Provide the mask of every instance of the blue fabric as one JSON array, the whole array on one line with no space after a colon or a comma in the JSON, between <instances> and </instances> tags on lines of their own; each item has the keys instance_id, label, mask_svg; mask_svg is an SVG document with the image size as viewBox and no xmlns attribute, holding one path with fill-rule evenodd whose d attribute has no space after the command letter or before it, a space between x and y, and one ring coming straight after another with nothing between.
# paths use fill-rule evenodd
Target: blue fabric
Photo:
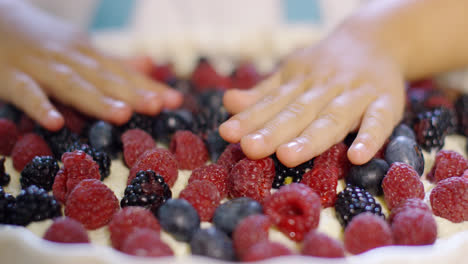
<instances>
[{"instance_id":1,"label":"blue fabric","mask_svg":"<svg viewBox=\"0 0 468 264\"><path fill-rule=\"evenodd\" d=\"M125 27L129 23L130 17L135 7L136 1L134 0L101 0L97 7L93 20L90 27L90 30L102 30L117 29Z\"/></svg>"},{"instance_id":2,"label":"blue fabric","mask_svg":"<svg viewBox=\"0 0 468 264\"><path fill-rule=\"evenodd\" d=\"M285 19L288 23L313 23L317 24L321 22L321 15L319 0L283 0L282 3L283 4L282 8L284 13Z\"/></svg>"}]
</instances>

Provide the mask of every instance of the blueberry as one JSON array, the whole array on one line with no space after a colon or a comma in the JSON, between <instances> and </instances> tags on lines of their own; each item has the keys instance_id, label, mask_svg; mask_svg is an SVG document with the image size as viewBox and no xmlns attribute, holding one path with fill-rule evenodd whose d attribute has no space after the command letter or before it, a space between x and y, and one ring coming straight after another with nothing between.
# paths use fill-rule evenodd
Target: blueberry
<instances>
[{"instance_id":1,"label":"blueberry","mask_svg":"<svg viewBox=\"0 0 468 264\"><path fill-rule=\"evenodd\" d=\"M88 132L89 143L91 147L99 151L103 151L112 156L112 157L116 157L116 152L118 152L118 143L116 131L114 126L104 121L98 121L92 124Z\"/></svg>"},{"instance_id":2,"label":"blueberry","mask_svg":"<svg viewBox=\"0 0 468 264\"><path fill-rule=\"evenodd\" d=\"M200 255L223 260L231 261L235 261L235 253L231 239L223 232L215 227L209 227L211 228L197 230L193 236L192 240L190 241L190 245L192 254L196 255Z\"/></svg>"},{"instance_id":3,"label":"blueberry","mask_svg":"<svg viewBox=\"0 0 468 264\"><path fill-rule=\"evenodd\" d=\"M365 164L351 167L349 172L346 178L346 183L353 185L363 188L374 196L378 196L383 194L383 190L381 185L384 177L389 167L386 161L381 159L373 159Z\"/></svg>"},{"instance_id":4,"label":"blueberry","mask_svg":"<svg viewBox=\"0 0 468 264\"><path fill-rule=\"evenodd\" d=\"M186 110L179 110L175 111L164 111L159 114L153 122L153 132L152 136L161 142L165 143L169 143L172 136L177 130L192 130L193 124L194 122L190 112Z\"/></svg>"},{"instance_id":5,"label":"blueberry","mask_svg":"<svg viewBox=\"0 0 468 264\"><path fill-rule=\"evenodd\" d=\"M220 205L215 211L213 218L213 224L218 228L230 236L237 224L239 222L246 217L253 214L259 214L263 213L263 209L260 203L250 198L244 197L233 199Z\"/></svg>"},{"instance_id":6,"label":"blueberry","mask_svg":"<svg viewBox=\"0 0 468 264\"><path fill-rule=\"evenodd\" d=\"M183 199L169 199L159 208L157 216L159 221L162 228L173 236L177 240L186 242L190 241L194 233L199 229L200 225L200 220L199 216L197 212L190 203Z\"/></svg>"},{"instance_id":7,"label":"blueberry","mask_svg":"<svg viewBox=\"0 0 468 264\"><path fill-rule=\"evenodd\" d=\"M423 174L424 168L424 159L422 151L420 146L413 140L409 138L402 136L398 136L390 141L386 148L385 155L385 159L389 165L395 162L403 162L408 164L413 167L420 176Z\"/></svg>"},{"instance_id":8,"label":"blueberry","mask_svg":"<svg viewBox=\"0 0 468 264\"><path fill-rule=\"evenodd\" d=\"M21 111L14 106L10 104L5 104L0 106L0 118L4 118L14 122L16 123L19 122L19 121L21 117Z\"/></svg>"},{"instance_id":9,"label":"blueberry","mask_svg":"<svg viewBox=\"0 0 468 264\"><path fill-rule=\"evenodd\" d=\"M210 154L210 157L212 162L216 162L219 157L229 143L224 140L219 134L219 130L208 131L205 142L207 147Z\"/></svg>"},{"instance_id":10,"label":"blueberry","mask_svg":"<svg viewBox=\"0 0 468 264\"><path fill-rule=\"evenodd\" d=\"M416 141L416 137L414 132L410 127L405 124L399 124L394 130L390 138L391 139L393 139L399 136L404 136L413 140Z\"/></svg>"}]
</instances>

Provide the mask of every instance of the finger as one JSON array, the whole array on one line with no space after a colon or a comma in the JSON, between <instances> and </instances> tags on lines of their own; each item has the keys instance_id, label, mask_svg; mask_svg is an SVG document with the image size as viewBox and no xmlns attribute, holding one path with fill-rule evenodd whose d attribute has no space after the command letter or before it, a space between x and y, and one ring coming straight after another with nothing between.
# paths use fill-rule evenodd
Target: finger
<instances>
[{"instance_id":1,"label":"finger","mask_svg":"<svg viewBox=\"0 0 468 264\"><path fill-rule=\"evenodd\" d=\"M240 113L235 115L225 122L219 127L219 132L224 139L230 142L239 142L243 136L259 128L275 115L291 101L303 91L307 83L303 78L299 78L291 82L283 85L282 85L271 94L268 94L246 110Z\"/></svg>"},{"instance_id":2,"label":"finger","mask_svg":"<svg viewBox=\"0 0 468 264\"><path fill-rule=\"evenodd\" d=\"M163 84L150 79L138 72L123 64L124 63L93 48L87 51L89 55L100 63L108 70L114 74L123 78L129 83L130 83L135 87L144 91L156 93L155 97L151 98L153 104L158 104L166 108L173 109L179 107L182 103L183 99L183 95L179 92ZM159 111L161 107L158 108L154 107L153 110L154 114Z\"/></svg>"},{"instance_id":3,"label":"finger","mask_svg":"<svg viewBox=\"0 0 468 264\"><path fill-rule=\"evenodd\" d=\"M241 140L242 149L247 156L253 159L258 159L270 155L275 152L280 145L291 140L303 132L317 116L330 102L334 98L343 91L345 84L335 85L325 86L321 85L309 90L297 97L293 102L289 104L274 117L269 121L260 129L243 137Z\"/></svg>"},{"instance_id":4,"label":"finger","mask_svg":"<svg viewBox=\"0 0 468 264\"><path fill-rule=\"evenodd\" d=\"M130 118L132 112L130 107L124 103L106 96L97 90L93 85L82 79L69 67L65 65L41 60L34 58L26 58L20 63L24 71L40 83L42 84L48 95L53 97L65 104L73 106L82 112L117 124L122 124Z\"/></svg>"},{"instance_id":5,"label":"finger","mask_svg":"<svg viewBox=\"0 0 468 264\"><path fill-rule=\"evenodd\" d=\"M372 103L366 111L357 136L353 143L348 151L348 157L351 162L358 165L363 164L369 161L381 147L389 136L399 120L403 111L403 104L396 102L388 96L384 96Z\"/></svg>"},{"instance_id":6,"label":"finger","mask_svg":"<svg viewBox=\"0 0 468 264\"><path fill-rule=\"evenodd\" d=\"M277 152L278 158L287 166L294 167L320 154L325 151L330 147L343 139L352 128L356 121L359 120L368 105L374 98L365 93L360 88L352 91L344 93L336 98L319 114L318 118L307 127L300 136L285 144L278 147Z\"/></svg>"},{"instance_id":7,"label":"finger","mask_svg":"<svg viewBox=\"0 0 468 264\"><path fill-rule=\"evenodd\" d=\"M26 74L17 70L0 68L0 78L3 82L0 91L0 98L13 104L24 111L31 118L47 129L53 131L59 130L64 124L64 119L60 114L53 106L37 83Z\"/></svg>"},{"instance_id":8,"label":"finger","mask_svg":"<svg viewBox=\"0 0 468 264\"><path fill-rule=\"evenodd\" d=\"M223 103L227 111L233 114L239 113L243 111L265 96L273 90L277 88L281 85L281 74L275 73L270 77L262 81L257 85L251 89L247 90L232 89L225 92L223 99Z\"/></svg>"}]
</instances>

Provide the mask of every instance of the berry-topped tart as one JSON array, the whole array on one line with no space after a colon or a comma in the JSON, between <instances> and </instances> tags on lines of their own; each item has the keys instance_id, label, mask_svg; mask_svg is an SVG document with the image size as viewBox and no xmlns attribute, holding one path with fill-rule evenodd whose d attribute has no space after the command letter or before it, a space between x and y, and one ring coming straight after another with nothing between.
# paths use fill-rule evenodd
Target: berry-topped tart
<instances>
[{"instance_id":1,"label":"berry-topped tart","mask_svg":"<svg viewBox=\"0 0 468 264\"><path fill-rule=\"evenodd\" d=\"M136 114L125 125L117 126L85 116L68 106L56 104L66 120L64 128L56 132L47 131L36 124L26 115L11 105L2 103L0 110L0 263L204 263L245 262L263 260L273 263L327 263L332 258L339 263L459 263L466 262L468 249L468 167L466 137L468 133L468 95L450 95L437 88L436 82L429 80L408 84L407 103L404 119L374 158L364 165L353 166L346 156L353 134L313 159L293 168L286 167L274 156L253 160L246 157L239 144L229 144L220 137L217 127L230 116L222 105L223 92L232 87L249 89L264 77L252 63L238 63L230 75L220 74L209 59L201 58L189 77L179 78L169 64L156 64L148 57L138 59L133 65L158 81L164 82L185 93L185 104L178 110L166 110L155 116Z\"/></svg>"}]
</instances>

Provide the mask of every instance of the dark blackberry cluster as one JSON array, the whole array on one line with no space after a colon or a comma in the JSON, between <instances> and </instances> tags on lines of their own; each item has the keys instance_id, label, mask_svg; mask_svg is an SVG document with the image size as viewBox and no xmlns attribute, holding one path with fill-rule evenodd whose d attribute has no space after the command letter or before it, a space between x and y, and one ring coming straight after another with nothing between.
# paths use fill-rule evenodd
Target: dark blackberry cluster
<instances>
[{"instance_id":1,"label":"dark blackberry cluster","mask_svg":"<svg viewBox=\"0 0 468 264\"><path fill-rule=\"evenodd\" d=\"M201 93L196 96L199 106L199 111L195 115L195 127L191 130L195 133L205 139L209 131L213 131L217 129L221 123L227 120L230 116L226 109L224 108L223 103L223 97L224 93L221 91L208 91Z\"/></svg>"},{"instance_id":2,"label":"dark blackberry cluster","mask_svg":"<svg viewBox=\"0 0 468 264\"><path fill-rule=\"evenodd\" d=\"M41 135L48 144L53 152L54 156L57 160L60 160L62 155L69 149L71 145L78 141L79 141L79 136L71 131L65 127L60 130L56 132L50 131L40 127L36 130L39 135Z\"/></svg>"},{"instance_id":3,"label":"dark blackberry cluster","mask_svg":"<svg viewBox=\"0 0 468 264\"><path fill-rule=\"evenodd\" d=\"M145 171L139 171L136 176L126 188L124 194L124 196L121 201L121 207L132 206L141 206L150 210L156 215L159 207L172 197L172 193L169 187L165 182L162 176L158 175L152 170Z\"/></svg>"},{"instance_id":4,"label":"dark blackberry cluster","mask_svg":"<svg viewBox=\"0 0 468 264\"><path fill-rule=\"evenodd\" d=\"M154 121L153 126L153 132L152 136L160 142L168 144L170 141L172 136L176 131L181 130L193 130L194 124L194 119L193 114L189 111L182 109L174 111L164 111L159 114Z\"/></svg>"},{"instance_id":5,"label":"dark blackberry cluster","mask_svg":"<svg viewBox=\"0 0 468 264\"><path fill-rule=\"evenodd\" d=\"M33 185L43 188L47 191L51 191L56 175L59 170L59 165L56 159L50 156L36 156L27 164L21 173L20 183L23 189Z\"/></svg>"},{"instance_id":6,"label":"dark blackberry cluster","mask_svg":"<svg viewBox=\"0 0 468 264\"><path fill-rule=\"evenodd\" d=\"M455 105L456 112L458 121L458 132L464 136L468 136L468 95L462 95L456 100Z\"/></svg>"},{"instance_id":7,"label":"dark blackberry cluster","mask_svg":"<svg viewBox=\"0 0 468 264\"><path fill-rule=\"evenodd\" d=\"M414 125L414 129L417 141L420 146L424 149L429 152L433 149L440 150L444 145L445 138L451 129L452 124L451 119L451 115L450 111L446 108L437 108L432 110L421 113L417 116Z\"/></svg>"},{"instance_id":8,"label":"dark blackberry cluster","mask_svg":"<svg viewBox=\"0 0 468 264\"><path fill-rule=\"evenodd\" d=\"M339 221L344 228L351 222L352 218L361 213L368 212L383 217L382 209L380 205L370 193L359 187L348 184L344 190L338 194L337 199L335 205L336 215Z\"/></svg>"},{"instance_id":9,"label":"dark blackberry cluster","mask_svg":"<svg viewBox=\"0 0 468 264\"><path fill-rule=\"evenodd\" d=\"M87 136L89 145L98 151L102 151L107 153L111 158L116 158L121 149L120 141L117 129L111 124L107 122L103 121L98 121L92 124L91 124L88 130Z\"/></svg>"},{"instance_id":10,"label":"dark blackberry cluster","mask_svg":"<svg viewBox=\"0 0 468 264\"><path fill-rule=\"evenodd\" d=\"M119 128L120 132L123 133L127 130L137 128L143 130L151 135L153 134L153 127L154 117L137 113L134 113L131 118L127 123L120 127Z\"/></svg>"},{"instance_id":11,"label":"dark blackberry cluster","mask_svg":"<svg viewBox=\"0 0 468 264\"><path fill-rule=\"evenodd\" d=\"M293 182L298 183L302 180L302 177L305 172L312 167L313 163L313 159L312 159L297 166L292 168L289 168L284 165L277 159L276 155L274 155L273 158L275 165L276 172L275 177L272 184L272 188L278 189L282 186L286 184L293 183Z\"/></svg>"},{"instance_id":12,"label":"dark blackberry cluster","mask_svg":"<svg viewBox=\"0 0 468 264\"><path fill-rule=\"evenodd\" d=\"M25 226L32 222L37 221L41 221L47 219L51 219L62 215L60 203L56 200L54 196L48 194L47 191L34 185L32 185L27 188L22 190L16 198L16 203L14 208L14 212L12 216L11 224Z\"/></svg>"},{"instance_id":13,"label":"dark blackberry cluster","mask_svg":"<svg viewBox=\"0 0 468 264\"><path fill-rule=\"evenodd\" d=\"M9 184L11 178L9 174L7 173L6 173L4 164L5 162L5 157L1 157L3 158L0 158L0 186L5 186Z\"/></svg>"},{"instance_id":14,"label":"dark blackberry cluster","mask_svg":"<svg viewBox=\"0 0 468 264\"><path fill-rule=\"evenodd\" d=\"M70 146L67 150L67 152L72 152L76 150L80 150L83 151L92 157L95 162L99 165L99 169L101 177L101 180L103 180L110 174L111 160L109 156L106 152L100 151L98 151L90 146L86 144L76 142Z\"/></svg>"},{"instance_id":15,"label":"dark blackberry cluster","mask_svg":"<svg viewBox=\"0 0 468 264\"><path fill-rule=\"evenodd\" d=\"M11 224L12 218L13 212L14 214L15 202L16 201L15 197L8 193L4 191L2 187L0 187L0 224Z\"/></svg>"}]
</instances>

